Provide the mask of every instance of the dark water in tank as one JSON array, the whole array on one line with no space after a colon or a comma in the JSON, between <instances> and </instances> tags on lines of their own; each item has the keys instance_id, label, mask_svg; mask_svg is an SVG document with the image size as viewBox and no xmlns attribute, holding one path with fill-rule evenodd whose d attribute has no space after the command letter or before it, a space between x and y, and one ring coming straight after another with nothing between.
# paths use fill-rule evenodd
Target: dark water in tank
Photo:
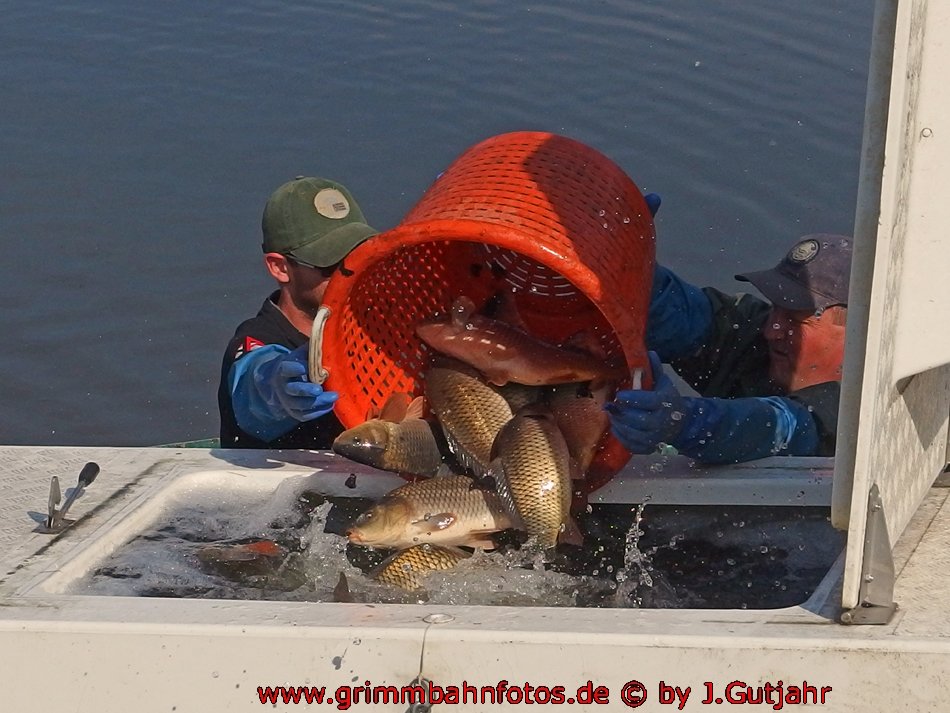
<instances>
[{"instance_id":1,"label":"dark water in tank","mask_svg":"<svg viewBox=\"0 0 950 713\"><path fill-rule=\"evenodd\" d=\"M562 545L546 557L511 530L495 536L497 550L476 552L447 569L420 575L421 590L411 592L377 579L377 570L394 551L349 544L344 533L354 518L374 501L364 498L327 498L290 478L268 495L231 493L224 501L216 490L191 490L171 496L159 516L70 585L68 593L121 596L329 602L408 603L606 608L772 609L802 604L813 594L844 547L844 534L832 529L826 508L813 507L597 505L577 518L585 537L583 547Z\"/></svg>"},{"instance_id":2,"label":"dark water in tank","mask_svg":"<svg viewBox=\"0 0 950 713\"><path fill-rule=\"evenodd\" d=\"M873 3L866 0L760 0L754 3L701 0L611 0L595 3L401 0L397 2L260 0L131 4L105 0L71 3L6 3L0 31L0 333L0 442L10 444L147 445L217 435L215 393L221 351L237 323L255 312L270 286L261 264L259 222L264 200L276 186L297 174L325 174L350 186L372 224L385 229L398 222L441 170L470 145L499 132L528 129L558 132L590 144L616 161L644 191L658 191L665 199L658 218L658 257L690 280L730 290L735 272L771 266L800 233L852 231Z\"/></svg>"}]
</instances>

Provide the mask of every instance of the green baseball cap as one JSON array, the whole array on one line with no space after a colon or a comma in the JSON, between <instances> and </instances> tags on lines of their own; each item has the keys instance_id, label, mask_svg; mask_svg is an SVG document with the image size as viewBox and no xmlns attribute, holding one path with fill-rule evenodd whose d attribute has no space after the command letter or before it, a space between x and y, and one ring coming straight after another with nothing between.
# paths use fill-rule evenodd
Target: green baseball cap
<instances>
[{"instance_id":1,"label":"green baseball cap","mask_svg":"<svg viewBox=\"0 0 950 713\"><path fill-rule=\"evenodd\" d=\"M353 248L379 232L366 224L361 209L346 187L334 181L317 177L298 177L277 188L266 203L262 217L263 251L280 253L317 267L329 267L342 260Z\"/></svg>"}]
</instances>

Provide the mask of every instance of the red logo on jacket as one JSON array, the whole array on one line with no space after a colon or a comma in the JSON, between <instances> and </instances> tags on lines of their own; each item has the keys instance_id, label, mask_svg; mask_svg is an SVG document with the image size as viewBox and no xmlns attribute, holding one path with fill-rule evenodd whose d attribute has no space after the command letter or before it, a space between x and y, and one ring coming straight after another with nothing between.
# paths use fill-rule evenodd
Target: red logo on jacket
<instances>
[{"instance_id":1,"label":"red logo on jacket","mask_svg":"<svg viewBox=\"0 0 950 713\"><path fill-rule=\"evenodd\" d=\"M237 360L245 354L259 347L266 346L263 342L255 338L249 336L244 339L243 344L240 344L235 352L234 359Z\"/></svg>"}]
</instances>

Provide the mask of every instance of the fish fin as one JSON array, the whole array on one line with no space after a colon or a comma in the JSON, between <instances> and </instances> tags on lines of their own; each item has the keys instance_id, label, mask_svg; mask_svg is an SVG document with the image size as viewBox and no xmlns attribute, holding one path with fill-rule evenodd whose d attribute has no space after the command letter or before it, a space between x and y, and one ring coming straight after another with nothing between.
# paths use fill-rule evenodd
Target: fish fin
<instances>
[{"instance_id":1,"label":"fish fin","mask_svg":"<svg viewBox=\"0 0 950 713\"><path fill-rule=\"evenodd\" d=\"M569 515L565 521L561 530L558 536L558 542L562 544L568 544L578 546L583 546L584 538L582 533L573 517Z\"/></svg>"},{"instance_id":2,"label":"fish fin","mask_svg":"<svg viewBox=\"0 0 950 713\"><path fill-rule=\"evenodd\" d=\"M498 305L496 315L497 319L525 332L529 332L528 326L519 312L514 294L509 289L496 293Z\"/></svg>"},{"instance_id":3,"label":"fish fin","mask_svg":"<svg viewBox=\"0 0 950 713\"><path fill-rule=\"evenodd\" d=\"M451 322L457 327L463 327L468 320L475 311L475 304L471 298L463 295L456 298L453 302L451 308Z\"/></svg>"},{"instance_id":4,"label":"fish fin","mask_svg":"<svg viewBox=\"0 0 950 713\"><path fill-rule=\"evenodd\" d=\"M405 419L419 419L423 418L425 410L425 398L420 395L410 401L407 407L407 411L405 415Z\"/></svg>"},{"instance_id":5,"label":"fish fin","mask_svg":"<svg viewBox=\"0 0 950 713\"><path fill-rule=\"evenodd\" d=\"M378 419L380 414L380 408L376 406L371 405L367 410L365 420L367 421L371 420Z\"/></svg>"},{"instance_id":6,"label":"fish fin","mask_svg":"<svg viewBox=\"0 0 950 713\"><path fill-rule=\"evenodd\" d=\"M499 500L505 512L508 516L512 524L515 529L524 529L524 522L515 504L504 469L503 463L500 458L496 458L490 463L485 475L486 478L490 477L494 480Z\"/></svg>"},{"instance_id":7,"label":"fish fin","mask_svg":"<svg viewBox=\"0 0 950 713\"><path fill-rule=\"evenodd\" d=\"M449 512L432 513L424 519L418 520L413 522L414 528L423 533L429 534L446 530L454 524L457 520L456 514Z\"/></svg>"},{"instance_id":8,"label":"fish fin","mask_svg":"<svg viewBox=\"0 0 950 713\"><path fill-rule=\"evenodd\" d=\"M397 392L390 395L381 410L379 417L382 420L398 423L405 420L409 406L410 395L403 392Z\"/></svg>"},{"instance_id":9,"label":"fish fin","mask_svg":"<svg viewBox=\"0 0 950 713\"><path fill-rule=\"evenodd\" d=\"M448 430L443 427L442 431L450 452L454 457L458 464L463 469L471 472L477 477L481 477L484 473L484 469L479 463L459 442ZM453 471L452 475L458 474Z\"/></svg>"},{"instance_id":10,"label":"fish fin","mask_svg":"<svg viewBox=\"0 0 950 713\"><path fill-rule=\"evenodd\" d=\"M491 533L485 532L473 532L464 542L460 543L464 546L484 550L493 550L497 548Z\"/></svg>"},{"instance_id":11,"label":"fish fin","mask_svg":"<svg viewBox=\"0 0 950 713\"><path fill-rule=\"evenodd\" d=\"M495 370L496 369L491 369L482 372L487 382L495 386L504 386L509 383L508 371L503 369Z\"/></svg>"},{"instance_id":12,"label":"fish fin","mask_svg":"<svg viewBox=\"0 0 950 713\"><path fill-rule=\"evenodd\" d=\"M333 601L343 603L352 603L354 600L349 588L348 583L345 573L341 571L339 575L339 579L337 584L333 590Z\"/></svg>"},{"instance_id":13,"label":"fish fin","mask_svg":"<svg viewBox=\"0 0 950 713\"><path fill-rule=\"evenodd\" d=\"M454 476L458 474L446 463L442 463L435 472L432 477L437 478L442 478Z\"/></svg>"}]
</instances>

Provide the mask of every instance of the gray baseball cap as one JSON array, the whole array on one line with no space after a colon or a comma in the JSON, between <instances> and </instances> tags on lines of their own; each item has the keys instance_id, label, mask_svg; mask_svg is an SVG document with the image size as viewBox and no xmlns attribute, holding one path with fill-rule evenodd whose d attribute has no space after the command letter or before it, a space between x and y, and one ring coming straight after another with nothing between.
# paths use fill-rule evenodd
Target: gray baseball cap
<instances>
[{"instance_id":1,"label":"gray baseball cap","mask_svg":"<svg viewBox=\"0 0 950 713\"><path fill-rule=\"evenodd\" d=\"M791 249L777 266L768 270L738 274L735 279L752 283L760 292L776 306L795 311L817 310L836 305L847 305L853 240L850 236L823 233L803 236Z\"/></svg>"},{"instance_id":2,"label":"gray baseball cap","mask_svg":"<svg viewBox=\"0 0 950 713\"><path fill-rule=\"evenodd\" d=\"M339 183L319 177L299 177L277 188L267 202L262 216L263 251L288 255L306 264L321 267L328 267L342 260L353 248L378 232L367 224L359 206L346 187Z\"/></svg>"}]
</instances>

